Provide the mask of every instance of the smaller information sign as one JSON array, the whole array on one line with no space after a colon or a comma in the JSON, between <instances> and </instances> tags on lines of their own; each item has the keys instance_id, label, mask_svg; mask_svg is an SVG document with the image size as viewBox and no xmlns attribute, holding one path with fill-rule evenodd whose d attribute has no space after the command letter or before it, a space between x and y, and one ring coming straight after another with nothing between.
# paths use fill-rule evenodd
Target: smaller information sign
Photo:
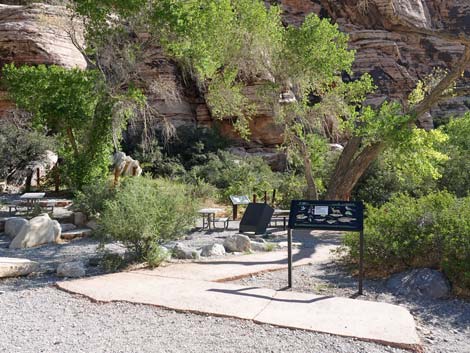
<instances>
[{"instance_id":1,"label":"smaller information sign","mask_svg":"<svg viewBox=\"0 0 470 353\"><path fill-rule=\"evenodd\" d=\"M293 200L291 204L289 220L289 228L292 229L304 228L320 230L359 231L363 231L363 202L335 201L301 200Z\"/></svg>"}]
</instances>

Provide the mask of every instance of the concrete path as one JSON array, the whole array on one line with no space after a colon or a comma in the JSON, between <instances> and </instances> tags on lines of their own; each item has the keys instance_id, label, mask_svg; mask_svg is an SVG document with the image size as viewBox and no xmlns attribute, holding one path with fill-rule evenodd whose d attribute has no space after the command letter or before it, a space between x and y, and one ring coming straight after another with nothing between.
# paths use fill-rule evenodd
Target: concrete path
<instances>
[{"instance_id":1,"label":"concrete path","mask_svg":"<svg viewBox=\"0 0 470 353\"><path fill-rule=\"evenodd\" d=\"M289 291L276 291L265 288L250 288L223 282L266 271L280 270L287 267L286 251L272 252L238 256L227 256L219 259L188 263L173 264L152 270L139 270L57 283L58 287L69 292L81 294L93 300L102 302L123 301L152 305L177 310L239 318L284 327L316 331L381 343L402 348L419 349L420 342L416 332L414 319L405 308L389 304L336 297L328 297ZM311 263L320 263L331 260L330 250L335 249L335 245L324 243L311 248L294 249L293 254L294 267Z\"/></svg>"},{"instance_id":2,"label":"concrete path","mask_svg":"<svg viewBox=\"0 0 470 353\"><path fill-rule=\"evenodd\" d=\"M238 256L234 255L228 255L222 258L196 262L175 264L150 270L139 270L133 272L154 276L161 276L175 278L219 282L224 282L234 280L258 273L285 269L287 266L287 249L284 251L277 251ZM331 259L331 250L335 249L336 245L320 245L314 248L293 249L293 266L305 265L311 263L321 263Z\"/></svg>"}]
</instances>

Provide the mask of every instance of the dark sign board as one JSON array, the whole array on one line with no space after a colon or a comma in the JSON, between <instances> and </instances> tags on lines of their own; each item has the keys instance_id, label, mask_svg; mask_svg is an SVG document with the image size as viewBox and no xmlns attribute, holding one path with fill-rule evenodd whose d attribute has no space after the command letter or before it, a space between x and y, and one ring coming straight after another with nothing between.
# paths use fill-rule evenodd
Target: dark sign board
<instances>
[{"instance_id":1,"label":"dark sign board","mask_svg":"<svg viewBox=\"0 0 470 353\"><path fill-rule=\"evenodd\" d=\"M289 219L289 229L295 229L304 228L308 229L325 230L350 231L363 231L363 202L335 201L301 200L292 200Z\"/></svg>"},{"instance_id":2,"label":"dark sign board","mask_svg":"<svg viewBox=\"0 0 470 353\"><path fill-rule=\"evenodd\" d=\"M244 195L230 195L230 199L233 205L246 205L250 203L250 200L248 196Z\"/></svg>"},{"instance_id":3,"label":"dark sign board","mask_svg":"<svg viewBox=\"0 0 470 353\"><path fill-rule=\"evenodd\" d=\"M240 233L249 232L253 232L256 234L265 234L270 221L274 212L274 209L268 205L263 203L250 203L247 208L240 222L239 229Z\"/></svg>"}]
</instances>

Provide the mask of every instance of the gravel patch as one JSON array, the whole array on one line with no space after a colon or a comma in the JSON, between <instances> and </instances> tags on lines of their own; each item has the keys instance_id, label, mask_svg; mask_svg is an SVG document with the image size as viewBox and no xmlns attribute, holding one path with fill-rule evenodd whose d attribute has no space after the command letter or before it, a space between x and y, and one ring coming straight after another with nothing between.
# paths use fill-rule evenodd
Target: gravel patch
<instances>
[{"instance_id":1,"label":"gravel patch","mask_svg":"<svg viewBox=\"0 0 470 353\"><path fill-rule=\"evenodd\" d=\"M453 298L437 300L432 300L414 297L395 296L386 289L385 280L364 280L364 295L357 299L391 303L406 307L413 315L417 323L418 332L427 352L432 353L470 353L470 301ZM327 263L295 267L293 271L293 291L345 297L354 297L357 292L357 278L351 276L351 270L337 263L333 261ZM279 290L287 285L287 270L264 273L233 282L243 285L264 287Z\"/></svg>"},{"instance_id":2,"label":"gravel patch","mask_svg":"<svg viewBox=\"0 0 470 353\"><path fill-rule=\"evenodd\" d=\"M376 353L390 352L401 353L406 351L365 342L322 334L255 324L249 321L200 315L181 313L149 306L124 303L97 304L78 296L74 296L50 287L45 287L13 292L8 290L0 295L0 352L17 353L66 353L77 352L96 353L207 352L229 353L258 352L357 353L361 352ZM0 281L0 291L3 286Z\"/></svg>"}]
</instances>

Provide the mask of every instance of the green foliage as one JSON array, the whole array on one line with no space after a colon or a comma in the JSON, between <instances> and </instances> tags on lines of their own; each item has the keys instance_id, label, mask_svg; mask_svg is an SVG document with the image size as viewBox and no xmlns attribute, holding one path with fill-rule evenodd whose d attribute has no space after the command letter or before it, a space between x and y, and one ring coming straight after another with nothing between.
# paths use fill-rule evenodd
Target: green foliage
<instances>
[{"instance_id":1,"label":"green foliage","mask_svg":"<svg viewBox=\"0 0 470 353\"><path fill-rule=\"evenodd\" d=\"M112 199L115 195L115 190L112 184L109 180L103 179L105 180L99 180L92 184L85 185L82 189L75 194L74 206L78 210L85 213L89 217L98 217L104 208L105 202Z\"/></svg>"},{"instance_id":2,"label":"green foliage","mask_svg":"<svg viewBox=\"0 0 470 353\"><path fill-rule=\"evenodd\" d=\"M290 209L290 205L292 200L298 199L304 199L306 191L305 177L301 174L288 173L284 173L279 176L279 183L277 188L276 199L275 203L279 208L286 209Z\"/></svg>"},{"instance_id":3,"label":"green foliage","mask_svg":"<svg viewBox=\"0 0 470 353\"><path fill-rule=\"evenodd\" d=\"M160 244L166 241L175 239L183 234L194 224L195 216L195 200L187 186L182 184L163 179L151 179L147 177L126 178L117 189L115 197L105 202L104 209L99 219L99 223L102 233L109 239L121 241L135 259L147 261L151 265L156 265L159 259L163 256Z\"/></svg>"},{"instance_id":4,"label":"green foliage","mask_svg":"<svg viewBox=\"0 0 470 353\"><path fill-rule=\"evenodd\" d=\"M150 172L155 177L159 176L175 178L180 177L184 177L191 168L195 166L204 164L208 161L208 157L211 152L215 152L228 146L227 141L220 135L216 129L197 128L187 127L184 126L177 129L176 135L165 143L164 146L159 146L156 140L144 149L140 146L130 146L127 152L140 161L146 172ZM158 140L164 139L161 135Z\"/></svg>"},{"instance_id":5,"label":"green foliage","mask_svg":"<svg viewBox=\"0 0 470 353\"><path fill-rule=\"evenodd\" d=\"M6 121L0 124L0 179L5 179L16 170L20 170L26 167L29 162L39 159L48 149L54 150L55 142L52 137L48 137L38 131L35 131L26 127L21 127Z\"/></svg>"},{"instance_id":6,"label":"green foliage","mask_svg":"<svg viewBox=\"0 0 470 353\"><path fill-rule=\"evenodd\" d=\"M3 69L3 81L7 88L10 96L20 108L27 110L33 114L33 125L37 128L47 129L58 136L62 146L60 153L65 160L63 171L70 186L79 189L86 184L91 184L94 180L104 178L107 174L113 139L113 126L122 129L124 123L132 112L132 107L124 102L135 102L142 103L143 97L140 91L132 88L129 89L126 96L110 96L106 90L104 80L96 70L65 69L61 67L40 65L36 67L30 66L23 66L18 68L13 65L6 65Z\"/></svg>"},{"instance_id":7,"label":"green foliage","mask_svg":"<svg viewBox=\"0 0 470 353\"><path fill-rule=\"evenodd\" d=\"M388 202L378 208L368 205L365 223L365 263L369 271L384 274L405 269L409 267L429 267L443 269L455 287L470 290L470 268L467 263L470 258L470 198L458 199L446 192L436 192L420 198L415 198L405 195L396 195ZM353 233L346 235L345 243L352 258L357 259L359 249L358 235Z\"/></svg>"},{"instance_id":8,"label":"green foliage","mask_svg":"<svg viewBox=\"0 0 470 353\"><path fill-rule=\"evenodd\" d=\"M448 155L449 159L445 164L442 174L442 178L439 182L439 186L446 189L460 197L468 195L470 191L470 143L469 139L470 133L470 114L468 113L462 117L453 119L446 125L441 128L448 136L449 140L441 145L442 151Z\"/></svg>"},{"instance_id":9,"label":"green foliage","mask_svg":"<svg viewBox=\"0 0 470 353\"><path fill-rule=\"evenodd\" d=\"M360 199L377 206L386 202L396 193L406 193L413 196L422 196L437 189L438 180L442 177L441 171L448 158L441 150L442 144L446 144L448 137L442 131L434 130L427 132L421 129L412 129L408 132L403 134L401 140L394 140L371 167L358 184L354 192L356 199Z\"/></svg>"},{"instance_id":10,"label":"green foliage","mask_svg":"<svg viewBox=\"0 0 470 353\"><path fill-rule=\"evenodd\" d=\"M217 187L220 193L219 197L222 202L227 202L230 195L247 195L251 197L254 193L259 197L264 196L264 191L270 191L277 187L277 180L276 173L273 172L267 163L260 158L252 157L242 157L236 156L224 151L220 151L216 154L210 154L208 162L204 165L200 166L195 166L191 171L190 175L196 178L201 179Z\"/></svg>"}]
</instances>

